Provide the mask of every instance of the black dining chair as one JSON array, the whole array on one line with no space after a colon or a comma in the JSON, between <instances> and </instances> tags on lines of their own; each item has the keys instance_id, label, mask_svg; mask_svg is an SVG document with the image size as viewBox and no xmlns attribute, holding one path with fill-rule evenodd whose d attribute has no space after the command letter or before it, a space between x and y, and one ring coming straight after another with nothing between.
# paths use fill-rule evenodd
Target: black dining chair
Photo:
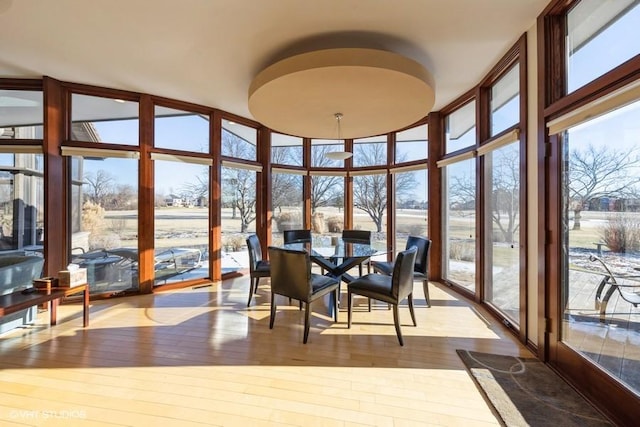
<instances>
[{"instance_id":1,"label":"black dining chair","mask_svg":"<svg viewBox=\"0 0 640 427\"><path fill-rule=\"evenodd\" d=\"M412 248L399 252L394 263L393 273L390 276L376 273L368 274L355 280L348 284L348 328L351 328L352 310L352 302L353 294L361 295L373 299L388 303L393 306L393 312L395 328L400 345L404 346L399 320L399 305L406 297L414 327L417 326L413 305L413 266L415 262L417 250L416 246Z\"/></svg>"},{"instance_id":2,"label":"black dining chair","mask_svg":"<svg viewBox=\"0 0 640 427\"><path fill-rule=\"evenodd\" d=\"M342 234L342 238L343 242L347 243L366 244L370 245L372 236L371 231L363 230L343 230ZM358 265L359 269L359 275L362 276L363 274L363 265L366 264L367 266L367 273L371 273L370 265L370 261L367 259Z\"/></svg>"},{"instance_id":3,"label":"black dining chair","mask_svg":"<svg viewBox=\"0 0 640 427\"><path fill-rule=\"evenodd\" d=\"M305 319L303 343L307 343L310 325L310 304L328 294L331 295L330 309L334 312L334 319L337 323L338 311L336 307L339 281L334 278L311 273L311 263L309 255L306 251L302 250L285 249L276 247L269 247L269 256L271 263L271 294L270 329L273 329L276 312L276 295L282 295L299 301L305 304Z\"/></svg>"},{"instance_id":4,"label":"black dining chair","mask_svg":"<svg viewBox=\"0 0 640 427\"><path fill-rule=\"evenodd\" d=\"M298 230L287 230L283 231L283 239L285 244L296 243L311 243L312 237L311 230L300 229Z\"/></svg>"},{"instance_id":5,"label":"black dining chair","mask_svg":"<svg viewBox=\"0 0 640 427\"><path fill-rule=\"evenodd\" d=\"M249 308L253 294L257 292L260 278L270 276L270 262L263 259L261 245L257 235L249 235L246 240L249 256L250 278L249 295L247 305Z\"/></svg>"},{"instance_id":6,"label":"black dining chair","mask_svg":"<svg viewBox=\"0 0 640 427\"><path fill-rule=\"evenodd\" d=\"M414 246L417 247L417 252L413 274L414 280L422 280L425 297L426 306L430 308L430 303L428 274L429 251L431 244L431 240L427 238L418 236L408 236L406 244L406 249ZM390 262L372 261L371 264L375 272L387 275L391 275L394 267L394 263Z\"/></svg>"}]
</instances>

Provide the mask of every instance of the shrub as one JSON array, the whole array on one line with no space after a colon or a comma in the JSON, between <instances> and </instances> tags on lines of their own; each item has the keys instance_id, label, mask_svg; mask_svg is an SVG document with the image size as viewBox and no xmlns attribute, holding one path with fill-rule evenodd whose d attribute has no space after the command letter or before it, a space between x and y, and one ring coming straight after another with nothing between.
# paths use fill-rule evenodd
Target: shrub
<instances>
[{"instance_id":1,"label":"shrub","mask_svg":"<svg viewBox=\"0 0 640 427\"><path fill-rule=\"evenodd\" d=\"M325 233L324 232L324 214L316 212L312 216L312 232L319 234Z\"/></svg>"},{"instance_id":2,"label":"shrub","mask_svg":"<svg viewBox=\"0 0 640 427\"><path fill-rule=\"evenodd\" d=\"M246 238L242 235L233 235L229 236L224 236L222 240L222 244L227 252L237 252L243 249L246 244Z\"/></svg>"},{"instance_id":3,"label":"shrub","mask_svg":"<svg viewBox=\"0 0 640 427\"><path fill-rule=\"evenodd\" d=\"M609 248L612 252L621 253L625 253L631 251L638 251L640 248L640 220L633 216L622 213L610 215L606 224L602 229L601 234L602 240Z\"/></svg>"},{"instance_id":4,"label":"shrub","mask_svg":"<svg viewBox=\"0 0 640 427\"><path fill-rule=\"evenodd\" d=\"M396 225L396 231L398 234L419 236L423 236L427 235L427 225L425 220L425 224L419 223L401 223Z\"/></svg>"},{"instance_id":5,"label":"shrub","mask_svg":"<svg viewBox=\"0 0 640 427\"><path fill-rule=\"evenodd\" d=\"M344 227L344 221L343 217L335 216L334 216L327 219L327 227L329 232L334 233L340 233L343 231Z\"/></svg>"},{"instance_id":6,"label":"shrub","mask_svg":"<svg viewBox=\"0 0 640 427\"><path fill-rule=\"evenodd\" d=\"M461 261L474 262L475 260L475 242L456 241L450 243L450 254L449 252L450 259L453 259Z\"/></svg>"},{"instance_id":7,"label":"shrub","mask_svg":"<svg viewBox=\"0 0 640 427\"><path fill-rule=\"evenodd\" d=\"M83 203L81 217L82 227L83 231L96 232L100 230L104 227L104 220L105 210L98 204L94 203L90 201Z\"/></svg>"},{"instance_id":8,"label":"shrub","mask_svg":"<svg viewBox=\"0 0 640 427\"><path fill-rule=\"evenodd\" d=\"M301 215L297 212L282 212L281 214L273 218L277 225L278 231L283 231L288 230L297 229L301 228L302 220Z\"/></svg>"}]
</instances>

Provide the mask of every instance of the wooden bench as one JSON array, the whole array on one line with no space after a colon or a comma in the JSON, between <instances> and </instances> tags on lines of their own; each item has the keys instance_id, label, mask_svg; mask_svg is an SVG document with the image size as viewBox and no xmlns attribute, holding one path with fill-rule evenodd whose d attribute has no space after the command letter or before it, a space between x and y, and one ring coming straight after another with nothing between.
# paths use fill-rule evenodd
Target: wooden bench
<instances>
[{"instance_id":1,"label":"wooden bench","mask_svg":"<svg viewBox=\"0 0 640 427\"><path fill-rule=\"evenodd\" d=\"M57 307L61 299L74 294L82 292L83 298L83 327L87 327L89 323L89 287L87 283L69 288L56 287L39 289L32 293L23 294L22 291L17 291L10 294L0 296L0 318L5 316L33 306L47 303L51 303L50 308L50 325L57 325Z\"/></svg>"}]
</instances>

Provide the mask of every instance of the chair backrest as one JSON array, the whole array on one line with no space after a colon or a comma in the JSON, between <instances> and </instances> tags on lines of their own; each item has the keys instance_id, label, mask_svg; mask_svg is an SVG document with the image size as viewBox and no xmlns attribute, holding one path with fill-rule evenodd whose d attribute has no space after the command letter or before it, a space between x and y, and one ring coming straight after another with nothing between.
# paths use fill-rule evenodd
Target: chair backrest
<instances>
[{"instance_id":1,"label":"chair backrest","mask_svg":"<svg viewBox=\"0 0 640 427\"><path fill-rule=\"evenodd\" d=\"M422 274L427 275L428 271L428 258L431 242L428 238L417 236L408 236L406 246L406 250L414 246L417 248L417 252L414 267L414 271Z\"/></svg>"},{"instance_id":2,"label":"chair backrest","mask_svg":"<svg viewBox=\"0 0 640 427\"><path fill-rule=\"evenodd\" d=\"M342 238L344 242L356 243L371 244L371 231L363 230L343 230L342 234Z\"/></svg>"},{"instance_id":3,"label":"chair backrest","mask_svg":"<svg viewBox=\"0 0 640 427\"><path fill-rule=\"evenodd\" d=\"M308 301L312 292L311 283L311 265L309 256L307 252L303 250L285 249L277 247L269 247L269 257L271 265L271 288L273 293L293 298L302 301Z\"/></svg>"},{"instance_id":4,"label":"chair backrest","mask_svg":"<svg viewBox=\"0 0 640 427\"><path fill-rule=\"evenodd\" d=\"M248 250L249 254L249 260L250 272L254 272L257 266L258 262L263 260L261 245L259 239L257 235L249 235L246 240Z\"/></svg>"},{"instance_id":5,"label":"chair backrest","mask_svg":"<svg viewBox=\"0 0 640 427\"><path fill-rule=\"evenodd\" d=\"M302 229L300 230L287 230L283 231L283 239L285 244L294 243L311 243L312 239L311 230Z\"/></svg>"},{"instance_id":6,"label":"chair backrest","mask_svg":"<svg viewBox=\"0 0 640 427\"><path fill-rule=\"evenodd\" d=\"M418 250L415 246L402 251L397 254L392 275L392 295L400 301L413 292L413 272L416 255Z\"/></svg>"}]
</instances>

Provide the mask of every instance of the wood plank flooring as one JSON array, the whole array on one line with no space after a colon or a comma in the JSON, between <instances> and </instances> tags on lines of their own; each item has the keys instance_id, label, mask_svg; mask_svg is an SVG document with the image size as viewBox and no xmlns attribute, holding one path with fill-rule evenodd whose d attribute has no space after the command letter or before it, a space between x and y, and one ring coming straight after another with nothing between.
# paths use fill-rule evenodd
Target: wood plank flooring
<instances>
[{"instance_id":1,"label":"wood plank flooring","mask_svg":"<svg viewBox=\"0 0 640 427\"><path fill-rule=\"evenodd\" d=\"M532 357L503 326L483 311L441 285L431 285L432 308L425 308L421 283L415 282L417 327L413 327L406 306L400 312L406 346L398 346L391 313L385 305L376 305L369 313L365 299L356 299L352 329L346 329L346 287L338 323L333 323L322 302L315 305L308 345L302 344L303 316L295 302L290 306L283 297L280 301L273 331L269 329L269 279L262 279L258 297L246 308L249 278L243 277L205 287L91 302L90 326L83 330L81 304L65 304L59 308L59 326L49 327L43 312L35 325L0 336L0 425L67 426L280 426L287 425L310 426L495 426L499 424L455 353L456 348Z\"/></svg>"}]
</instances>

